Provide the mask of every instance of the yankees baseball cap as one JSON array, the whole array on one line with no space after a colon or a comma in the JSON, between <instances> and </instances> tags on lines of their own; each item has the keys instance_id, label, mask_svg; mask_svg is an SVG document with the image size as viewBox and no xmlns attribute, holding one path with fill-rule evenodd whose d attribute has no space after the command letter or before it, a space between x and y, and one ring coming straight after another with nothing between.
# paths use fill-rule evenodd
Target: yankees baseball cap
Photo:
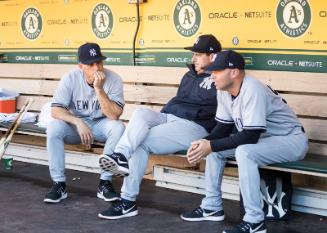
<instances>
[{"instance_id":1,"label":"yankees baseball cap","mask_svg":"<svg viewBox=\"0 0 327 233\"><path fill-rule=\"evenodd\" d=\"M216 39L216 37L211 34L206 34L198 37L193 46L189 47L186 47L183 49L190 50L193 52L202 53L216 53L222 50L220 42Z\"/></svg>"},{"instance_id":2,"label":"yankees baseball cap","mask_svg":"<svg viewBox=\"0 0 327 233\"><path fill-rule=\"evenodd\" d=\"M232 50L227 50L225 51L220 52L216 54L215 55L214 60L210 65L205 68L205 70L210 71L222 70L227 69L233 69L238 68L236 69L244 70L245 64L244 58L238 53Z\"/></svg>"},{"instance_id":3,"label":"yankees baseball cap","mask_svg":"<svg viewBox=\"0 0 327 233\"><path fill-rule=\"evenodd\" d=\"M85 64L90 64L101 61L106 59L106 57L102 55L101 50L99 45L95 43L85 43L78 48L78 58L80 63Z\"/></svg>"}]
</instances>

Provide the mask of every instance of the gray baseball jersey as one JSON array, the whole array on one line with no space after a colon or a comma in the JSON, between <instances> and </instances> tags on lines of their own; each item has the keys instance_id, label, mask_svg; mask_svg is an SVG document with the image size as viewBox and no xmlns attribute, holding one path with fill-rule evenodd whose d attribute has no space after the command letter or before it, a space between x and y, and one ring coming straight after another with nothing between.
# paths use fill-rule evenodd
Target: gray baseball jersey
<instances>
[{"instance_id":1,"label":"gray baseball jersey","mask_svg":"<svg viewBox=\"0 0 327 233\"><path fill-rule=\"evenodd\" d=\"M261 137L268 136L288 135L295 127L303 127L290 107L286 104L278 93L274 91L269 87L252 77L246 76L244 79L238 96L234 98L226 91L217 90L217 99L219 104L217 108L216 116L216 120L222 123L228 124L231 123L236 125L238 131L256 129L261 129L266 131L260 135Z\"/></svg>"},{"instance_id":2,"label":"gray baseball jersey","mask_svg":"<svg viewBox=\"0 0 327 233\"><path fill-rule=\"evenodd\" d=\"M63 76L59 83L54 95L51 106L57 106L65 108L71 112L76 116L82 118L98 119L105 117L101 110L100 105L95 92L94 88L88 85L86 81L83 73L81 69L74 69ZM124 104L123 89L123 85L121 77L117 74L111 70L105 69L104 72L106 77L103 88L105 92L108 96L110 100L115 102L118 105L123 108Z\"/></svg>"}]
</instances>

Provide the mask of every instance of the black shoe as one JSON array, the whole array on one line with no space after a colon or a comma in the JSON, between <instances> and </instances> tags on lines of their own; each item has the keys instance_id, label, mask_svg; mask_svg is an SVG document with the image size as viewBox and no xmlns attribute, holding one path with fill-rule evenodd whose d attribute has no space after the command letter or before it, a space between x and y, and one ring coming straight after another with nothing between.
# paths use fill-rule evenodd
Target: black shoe
<instances>
[{"instance_id":1,"label":"black shoe","mask_svg":"<svg viewBox=\"0 0 327 233\"><path fill-rule=\"evenodd\" d=\"M223 233L266 233L267 231L267 229L264 221L263 221L259 223L251 223L243 221L237 226L234 229L228 230L223 231Z\"/></svg>"},{"instance_id":2,"label":"black shoe","mask_svg":"<svg viewBox=\"0 0 327 233\"><path fill-rule=\"evenodd\" d=\"M100 166L104 171L108 171L112 173L117 176L127 176L129 173L129 169L128 162L126 158L123 154L119 153L113 153L112 155L108 155L104 154L100 156L99 161Z\"/></svg>"},{"instance_id":3,"label":"black shoe","mask_svg":"<svg viewBox=\"0 0 327 233\"><path fill-rule=\"evenodd\" d=\"M224 220L224 211L222 210L218 211L214 211L203 209L200 207L199 207L189 212L188 212L181 214L180 218L186 221L220 221Z\"/></svg>"},{"instance_id":4,"label":"black shoe","mask_svg":"<svg viewBox=\"0 0 327 233\"><path fill-rule=\"evenodd\" d=\"M138 213L136 202L130 201L123 199L115 203L108 209L98 214L99 219L100 218L107 219L111 219L111 220L129 217L136 216Z\"/></svg>"},{"instance_id":5,"label":"black shoe","mask_svg":"<svg viewBox=\"0 0 327 233\"><path fill-rule=\"evenodd\" d=\"M116 193L112 185L111 181L107 180L100 180L99 187L98 185L97 197L104 200L105 201L111 201L120 200L120 196Z\"/></svg>"},{"instance_id":6,"label":"black shoe","mask_svg":"<svg viewBox=\"0 0 327 233\"><path fill-rule=\"evenodd\" d=\"M65 182L54 182L52 187L51 190L47 193L45 197L44 202L49 203L58 203L62 200L67 198L66 186Z\"/></svg>"}]
</instances>

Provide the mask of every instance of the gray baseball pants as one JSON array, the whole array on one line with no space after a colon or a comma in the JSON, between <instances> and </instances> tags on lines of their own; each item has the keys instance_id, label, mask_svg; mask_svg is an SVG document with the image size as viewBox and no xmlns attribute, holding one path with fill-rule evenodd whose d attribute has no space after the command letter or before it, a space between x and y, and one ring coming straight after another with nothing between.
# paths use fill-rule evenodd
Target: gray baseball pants
<instances>
[{"instance_id":1,"label":"gray baseball pants","mask_svg":"<svg viewBox=\"0 0 327 233\"><path fill-rule=\"evenodd\" d=\"M51 177L53 181L58 182L65 182L66 179L65 174L65 159L64 144L80 144L81 142L80 136L78 134L76 127L64 121L60 120L54 120L47 126L47 152L49 156L49 168ZM103 118L98 120L94 120L85 118L84 121L90 128L95 140L101 142L105 142L104 151L103 153L108 154L112 154L115 147L118 141L123 133L125 128L123 123L118 120L110 120L107 118ZM107 180L112 180L112 174L108 172L101 170L100 179Z\"/></svg>"},{"instance_id":2,"label":"gray baseball pants","mask_svg":"<svg viewBox=\"0 0 327 233\"><path fill-rule=\"evenodd\" d=\"M208 133L203 127L191 121L168 114L153 111L149 109L141 108L135 110L121 139L116 146L115 151L124 154L129 160L129 176L125 177L123 183L121 197L134 202L139 192L139 188L147 166L148 157L150 153L161 154L168 154L188 149L192 141L205 137Z\"/></svg>"},{"instance_id":3,"label":"gray baseball pants","mask_svg":"<svg viewBox=\"0 0 327 233\"><path fill-rule=\"evenodd\" d=\"M264 220L264 213L261 207L260 178L258 167L270 164L294 161L303 159L308 150L308 140L306 135L302 132L301 128L295 128L290 135L282 136L273 136L262 138L260 138L257 144L249 144L239 146L235 149L211 153L207 156L205 172L206 190L206 195L202 202L201 207L210 210L223 210L222 199L221 186L226 159L229 158L235 157L238 165L239 181L240 190L242 195L245 209L245 215L242 220L253 223L258 223Z\"/></svg>"}]
</instances>

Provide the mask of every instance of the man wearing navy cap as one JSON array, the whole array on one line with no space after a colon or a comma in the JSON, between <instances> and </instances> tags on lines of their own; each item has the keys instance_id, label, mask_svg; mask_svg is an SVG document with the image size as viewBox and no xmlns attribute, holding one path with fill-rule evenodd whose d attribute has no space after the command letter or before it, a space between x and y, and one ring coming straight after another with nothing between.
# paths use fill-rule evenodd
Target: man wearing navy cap
<instances>
[{"instance_id":1,"label":"man wearing navy cap","mask_svg":"<svg viewBox=\"0 0 327 233\"><path fill-rule=\"evenodd\" d=\"M78 52L79 63L78 68L69 72L62 77L56 90L51 105L51 112L52 116L55 120L50 123L47 129L47 151L49 155L49 169L53 184L52 188L46 195L44 202L49 203L58 203L63 199L67 198L65 170L65 160L64 143L71 144L83 144L89 147L94 140L105 143L104 153L113 153L113 150L124 130L124 126L122 122L118 120L123 110L124 104L122 80L119 75L112 71L104 68L103 61L107 58L102 55L99 45L95 43L85 43L79 47ZM111 181L112 177L111 173L105 171L101 171L100 180L98 188L97 197L107 201L113 201L119 199L119 195L114 191Z\"/></svg>"},{"instance_id":2,"label":"man wearing navy cap","mask_svg":"<svg viewBox=\"0 0 327 233\"><path fill-rule=\"evenodd\" d=\"M205 73L203 67L209 65L215 53L221 51L221 46L218 40L212 35L202 35L196 41L192 47L186 47L185 49L193 51L192 64L188 65L189 70L182 79L176 96L171 99L159 112L144 108L139 108L134 112L122 137L116 146L113 154L105 154L101 156L99 161L102 168L117 175L126 176L121 191L121 196L122 200L113 205L108 209L98 214L98 217L106 219L117 219L134 216L138 214L136 203L136 198L139 193L140 185L146 169L149 153L162 154L171 154L188 148L191 142L207 135L215 125L214 115L217 107L216 90L209 74ZM164 77L157 77L163 80Z\"/></svg>"},{"instance_id":3,"label":"man wearing navy cap","mask_svg":"<svg viewBox=\"0 0 327 233\"><path fill-rule=\"evenodd\" d=\"M217 125L208 136L203 139L193 142L187 153L188 161L192 164L207 156L205 173L206 181L206 195L199 207L192 211L182 214L181 218L187 221L201 221L205 220L218 221L225 218L215 218L216 215L223 216L221 185L225 164L227 158L235 157L238 165L240 191L242 195L246 212L242 222L233 229L222 231L226 233L266 233L267 231L264 221L264 213L261 207L260 178L258 167L270 164L294 161L303 159L308 149L308 140L303 128L295 114L278 93L259 81L245 74L244 68L245 64L243 57L235 51L229 50L217 53L214 62L205 69L211 72L217 89L217 100L219 104L217 108L216 117ZM238 132L231 135L232 130L235 125Z\"/></svg>"}]
</instances>

